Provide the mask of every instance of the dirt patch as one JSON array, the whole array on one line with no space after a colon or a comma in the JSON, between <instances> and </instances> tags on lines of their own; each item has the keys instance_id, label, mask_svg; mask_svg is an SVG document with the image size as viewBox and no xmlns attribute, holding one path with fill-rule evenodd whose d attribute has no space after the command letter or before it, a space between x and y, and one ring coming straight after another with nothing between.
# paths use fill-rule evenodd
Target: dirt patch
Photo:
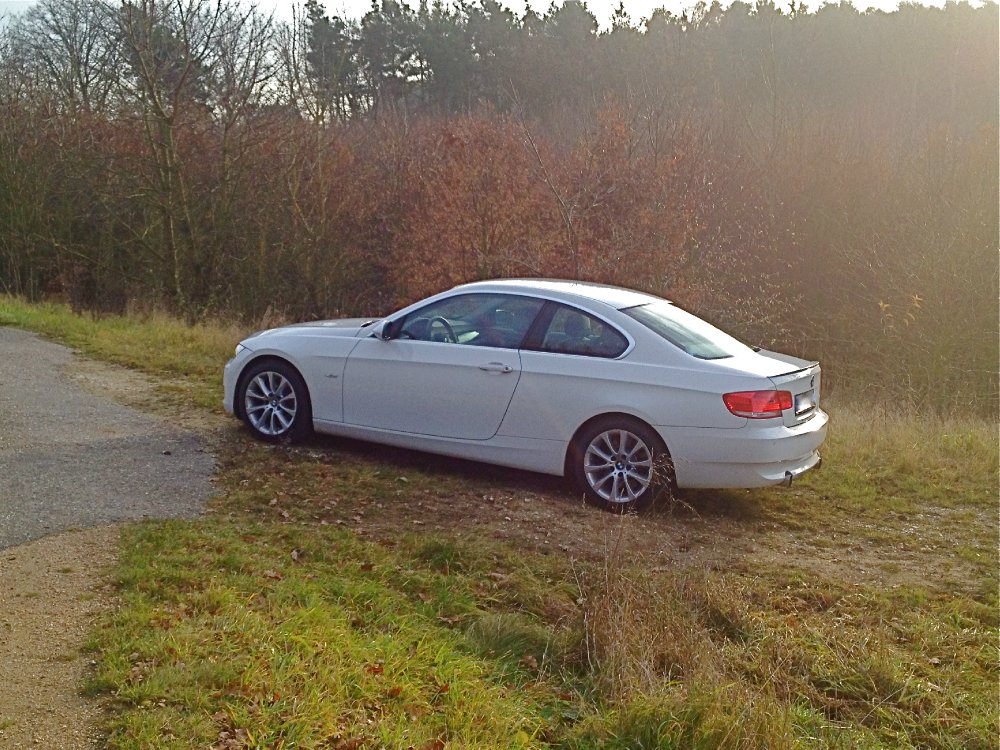
<instances>
[{"instance_id":1,"label":"dirt patch","mask_svg":"<svg viewBox=\"0 0 1000 750\"><path fill-rule=\"evenodd\" d=\"M229 425L232 420L221 412L213 412L202 409L178 408L176 401L163 393L161 382L141 372L75 356L63 369L66 375L90 393L113 400L141 411L154 414L177 427L195 432L207 433L216 431Z\"/></svg>"},{"instance_id":2,"label":"dirt patch","mask_svg":"<svg viewBox=\"0 0 1000 750\"><path fill-rule=\"evenodd\" d=\"M493 538L536 553L565 555L587 560L600 560L612 544L628 559L666 570L799 571L828 580L881 587L908 586L925 587L947 593L981 594L983 577L991 561L977 565L961 555L962 529L978 522L958 518L960 511L927 510L919 514L858 515L849 508L837 509L805 485L788 489L692 491L640 515L615 516L586 505L557 478L352 441L319 437L303 448L277 448L325 465L331 477L343 472L391 477L398 487L398 496L373 498L334 490L281 495L259 512L293 523L310 522L348 527L363 536L391 543L401 535L435 532L458 538ZM242 463L240 444L252 443L250 436L234 428L229 434L229 470ZM808 508L823 503L830 526L817 526ZM283 472L287 469L272 464L266 471ZM960 512L985 516L985 510ZM250 470L246 482L254 481Z\"/></svg>"},{"instance_id":3,"label":"dirt patch","mask_svg":"<svg viewBox=\"0 0 1000 750\"><path fill-rule=\"evenodd\" d=\"M101 739L97 729L101 709L96 701L81 697L80 690L91 667L91 657L82 650L100 612L110 604L111 595L101 575L114 562L118 527L106 527L59 534L0 552L0 663L4 667L0 706L0 749L9 750L24 748L58 748L62 750L82 750L99 747Z\"/></svg>"}]
</instances>

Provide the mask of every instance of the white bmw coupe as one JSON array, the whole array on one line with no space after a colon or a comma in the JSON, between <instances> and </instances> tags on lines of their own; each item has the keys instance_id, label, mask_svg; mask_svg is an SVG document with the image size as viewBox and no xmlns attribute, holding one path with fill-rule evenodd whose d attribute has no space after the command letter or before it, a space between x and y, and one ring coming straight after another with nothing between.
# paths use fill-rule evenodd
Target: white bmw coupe
<instances>
[{"instance_id":1,"label":"white bmw coupe","mask_svg":"<svg viewBox=\"0 0 1000 750\"><path fill-rule=\"evenodd\" d=\"M752 348L663 299L631 290L580 282L548 280L500 280L463 285L416 303L380 320L354 319L312 322L263 331L243 340L224 370L224 408L245 421L253 435L265 441L299 441L315 431L572 478L590 501L607 508L637 507L649 502L663 481L681 488L734 488L786 483L820 463L818 449L826 435L828 417L820 408L820 368L817 363Z\"/></svg>"}]
</instances>

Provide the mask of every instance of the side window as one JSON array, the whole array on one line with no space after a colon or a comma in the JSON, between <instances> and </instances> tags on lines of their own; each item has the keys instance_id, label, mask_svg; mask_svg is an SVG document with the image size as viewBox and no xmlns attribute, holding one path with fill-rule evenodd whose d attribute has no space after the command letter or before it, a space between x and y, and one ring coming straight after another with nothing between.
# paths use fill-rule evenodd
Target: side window
<instances>
[{"instance_id":1,"label":"side window","mask_svg":"<svg viewBox=\"0 0 1000 750\"><path fill-rule=\"evenodd\" d=\"M405 339L505 348L518 348L521 342L543 305L543 301L516 295L492 294L464 294L434 302L407 315L403 322L399 337Z\"/></svg>"},{"instance_id":2,"label":"side window","mask_svg":"<svg viewBox=\"0 0 1000 750\"><path fill-rule=\"evenodd\" d=\"M538 350L548 352L608 358L614 358L622 354L628 346L628 341L623 335L611 326L595 317L576 309L560 305L554 314L545 332Z\"/></svg>"}]
</instances>

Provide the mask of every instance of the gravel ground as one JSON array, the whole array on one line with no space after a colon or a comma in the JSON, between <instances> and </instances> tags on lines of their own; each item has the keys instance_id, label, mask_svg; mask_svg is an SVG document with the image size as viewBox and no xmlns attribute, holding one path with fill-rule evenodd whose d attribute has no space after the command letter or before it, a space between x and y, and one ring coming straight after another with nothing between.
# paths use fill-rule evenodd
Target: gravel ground
<instances>
[{"instance_id":1,"label":"gravel ground","mask_svg":"<svg viewBox=\"0 0 1000 750\"><path fill-rule=\"evenodd\" d=\"M102 578L103 571L113 562L118 530L115 526L63 533L0 552L0 659L4 672L0 688L0 749L9 750L44 748L51 750L90 750L101 746L100 722L101 710L98 702L80 695L89 667L89 657L80 651L99 612L110 604L111 596Z\"/></svg>"},{"instance_id":2,"label":"gravel ground","mask_svg":"<svg viewBox=\"0 0 1000 750\"><path fill-rule=\"evenodd\" d=\"M25 332L0 327L0 500L0 682L0 750L43 748L55 750L88 750L101 746L99 703L80 694L91 659L82 649L99 613L114 602L104 576L114 560L120 521L195 516L212 490L213 458L205 452L197 435L120 403L147 403L153 395L149 381L134 372L75 357L70 350Z\"/></svg>"}]
</instances>

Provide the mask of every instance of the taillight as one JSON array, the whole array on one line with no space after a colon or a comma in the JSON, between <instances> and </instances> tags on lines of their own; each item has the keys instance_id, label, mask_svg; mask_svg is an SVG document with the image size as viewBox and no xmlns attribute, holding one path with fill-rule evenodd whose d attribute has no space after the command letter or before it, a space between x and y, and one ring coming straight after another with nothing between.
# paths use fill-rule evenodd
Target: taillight
<instances>
[{"instance_id":1,"label":"taillight","mask_svg":"<svg viewBox=\"0 0 1000 750\"><path fill-rule=\"evenodd\" d=\"M727 393L723 395L724 402L731 413L737 416L754 419L780 417L783 410L791 408L793 403L792 394L788 391L764 390L766 391L751 391Z\"/></svg>"}]
</instances>

